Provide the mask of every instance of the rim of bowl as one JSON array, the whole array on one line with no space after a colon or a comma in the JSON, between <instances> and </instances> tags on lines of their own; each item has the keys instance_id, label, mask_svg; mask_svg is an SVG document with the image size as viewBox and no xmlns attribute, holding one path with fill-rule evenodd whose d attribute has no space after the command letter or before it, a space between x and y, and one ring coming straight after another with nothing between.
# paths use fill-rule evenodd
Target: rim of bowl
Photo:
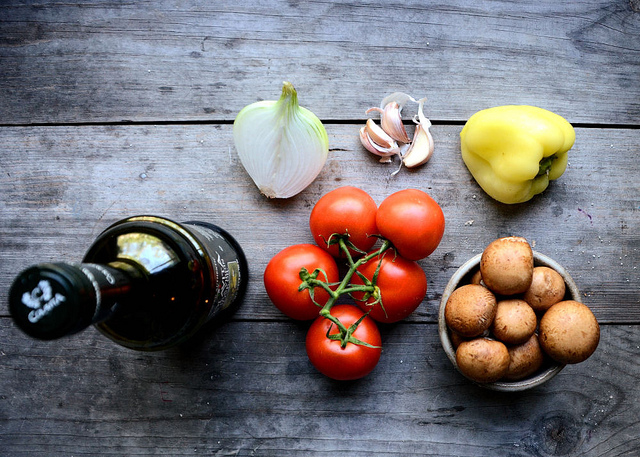
<instances>
[{"instance_id":1,"label":"rim of bowl","mask_svg":"<svg viewBox=\"0 0 640 457\"><path fill-rule=\"evenodd\" d=\"M438 317L438 327L441 343L447 356L458 372L463 375L458 368L454 349L449 336L449 330L446 324L444 315L446 304L452 292L457 288L460 281L472 271L480 262L482 254L477 254L460 266L452 276L447 284L441 298ZM549 367L533 376L517 381L501 381L490 383L481 383L471 380L474 384L493 391L513 392L526 390L542 384L553 378L564 368L564 364L553 363ZM533 250L534 266L546 266L555 270L563 277L569 297L564 299L570 299L581 302L579 291L574 281L566 270L559 263L547 256Z\"/></svg>"}]
</instances>

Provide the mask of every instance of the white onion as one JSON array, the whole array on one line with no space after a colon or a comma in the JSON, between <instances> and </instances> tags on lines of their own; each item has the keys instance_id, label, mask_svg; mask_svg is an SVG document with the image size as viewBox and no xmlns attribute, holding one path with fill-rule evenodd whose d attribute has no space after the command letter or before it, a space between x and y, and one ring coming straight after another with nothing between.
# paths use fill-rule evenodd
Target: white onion
<instances>
[{"instance_id":1,"label":"white onion","mask_svg":"<svg viewBox=\"0 0 640 457\"><path fill-rule=\"evenodd\" d=\"M317 116L307 109L299 106L296 91L291 83L284 81L282 90L282 94L279 100L260 101L247 106L239 112L234 122L233 131L235 146L242 164L263 195L271 198L289 198L299 193L312 183L321 171L328 157L328 136L322 123Z\"/></svg>"}]
</instances>

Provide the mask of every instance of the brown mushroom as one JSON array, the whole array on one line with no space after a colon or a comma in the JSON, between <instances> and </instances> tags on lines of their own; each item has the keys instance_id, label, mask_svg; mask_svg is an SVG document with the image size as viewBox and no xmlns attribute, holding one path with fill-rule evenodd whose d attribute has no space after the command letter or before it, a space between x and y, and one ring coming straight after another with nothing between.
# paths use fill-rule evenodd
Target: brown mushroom
<instances>
[{"instance_id":1,"label":"brown mushroom","mask_svg":"<svg viewBox=\"0 0 640 457\"><path fill-rule=\"evenodd\" d=\"M470 282L471 284L475 284L482 285L482 279L480 270L479 269L475 271L475 272L471 277Z\"/></svg>"},{"instance_id":2,"label":"brown mushroom","mask_svg":"<svg viewBox=\"0 0 640 457\"><path fill-rule=\"evenodd\" d=\"M451 343L454 349L458 349L457 348L463 341L467 341L467 338L464 337L453 331L449 331L451 342Z\"/></svg>"},{"instance_id":3,"label":"brown mushroom","mask_svg":"<svg viewBox=\"0 0 640 457\"><path fill-rule=\"evenodd\" d=\"M537 322L536 314L529 304L523 300L517 299L500 300L497 304L496 314L491 329L495 337L502 342L509 344L520 344L526 342L536 330Z\"/></svg>"},{"instance_id":4,"label":"brown mushroom","mask_svg":"<svg viewBox=\"0 0 640 457\"><path fill-rule=\"evenodd\" d=\"M478 338L473 340L462 342L456 352L456 362L461 373L475 381L481 383L495 382L502 378L507 372L510 361L509 353L506 346L501 342L485 338Z\"/></svg>"},{"instance_id":5,"label":"brown mushroom","mask_svg":"<svg viewBox=\"0 0 640 457\"><path fill-rule=\"evenodd\" d=\"M540 369L544 361L544 354L540 346L537 335L533 334L525 343L518 345L508 347L510 362L507 372L502 379L509 381L521 380L530 376Z\"/></svg>"},{"instance_id":6,"label":"brown mushroom","mask_svg":"<svg viewBox=\"0 0 640 457\"><path fill-rule=\"evenodd\" d=\"M532 248L524 237L512 236L497 239L490 243L482 253L480 264L482 279L486 286L496 294L505 295L511 295L525 292L531 284L534 265Z\"/></svg>"},{"instance_id":7,"label":"brown mushroom","mask_svg":"<svg viewBox=\"0 0 640 457\"><path fill-rule=\"evenodd\" d=\"M545 266L534 267L531 285L528 290L524 293L523 298L536 312L544 312L564 298L566 287L565 282L561 275L553 269Z\"/></svg>"},{"instance_id":8,"label":"brown mushroom","mask_svg":"<svg viewBox=\"0 0 640 457\"><path fill-rule=\"evenodd\" d=\"M577 301L567 300L558 303L550 307L548 311L544 314L540 322L539 333L539 339L542 349L552 358L558 362L568 364L575 364L583 361L593 354L599 342L600 334L599 324L591 310L585 305Z\"/></svg>"},{"instance_id":9,"label":"brown mushroom","mask_svg":"<svg viewBox=\"0 0 640 457\"><path fill-rule=\"evenodd\" d=\"M496 297L486 288L476 284L467 284L455 290L450 296L446 304L445 311L445 320L449 328L453 331L464 337L474 337L480 335L489 328L495 316L496 308Z\"/></svg>"}]
</instances>

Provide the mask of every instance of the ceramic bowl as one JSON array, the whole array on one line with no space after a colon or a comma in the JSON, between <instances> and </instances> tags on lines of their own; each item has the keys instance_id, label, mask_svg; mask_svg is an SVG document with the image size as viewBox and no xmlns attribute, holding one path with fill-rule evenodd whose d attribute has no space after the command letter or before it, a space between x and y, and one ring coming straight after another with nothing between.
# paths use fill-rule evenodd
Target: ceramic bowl
<instances>
[{"instance_id":1,"label":"ceramic bowl","mask_svg":"<svg viewBox=\"0 0 640 457\"><path fill-rule=\"evenodd\" d=\"M442 297L439 310L439 334L442 345L449 359L456 369L458 369L455 352L450 336L450 332L445 321L445 310L446 304L452 292L459 287L470 282L471 277L479 268L481 253L466 261L453 275L446 286ZM501 381L490 383L475 383L480 386L491 390L509 392L521 391L538 386L550 380L563 369L564 365L547 360L539 371L527 378L516 381ZM534 251L534 266L544 266L554 269L563 277L566 287L565 300L573 300L581 302L579 291L574 281L562 266L552 259L544 255Z\"/></svg>"}]
</instances>

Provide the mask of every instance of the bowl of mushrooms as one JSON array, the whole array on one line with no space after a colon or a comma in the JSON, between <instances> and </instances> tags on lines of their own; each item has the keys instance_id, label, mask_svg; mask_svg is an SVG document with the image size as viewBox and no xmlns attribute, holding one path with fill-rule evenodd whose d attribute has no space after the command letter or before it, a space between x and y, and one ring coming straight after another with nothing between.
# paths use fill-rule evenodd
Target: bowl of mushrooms
<instances>
[{"instance_id":1,"label":"bowl of mushrooms","mask_svg":"<svg viewBox=\"0 0 640 457\"><path fill-rule=\"evenodd\" d=\"M461 374L473 382L488 389L507 392L521 391L541 385L554 377L568 364L580 363L593 354L599 342L600 332L598 322L589 308L581 302L580 292L573 279L558 262L533 250L525 238L516 236L495 239L479 254L465 262L453 275L444 290L439 309L439 332L443 349L453 365Z\"/></svg>"}]
</instances>

